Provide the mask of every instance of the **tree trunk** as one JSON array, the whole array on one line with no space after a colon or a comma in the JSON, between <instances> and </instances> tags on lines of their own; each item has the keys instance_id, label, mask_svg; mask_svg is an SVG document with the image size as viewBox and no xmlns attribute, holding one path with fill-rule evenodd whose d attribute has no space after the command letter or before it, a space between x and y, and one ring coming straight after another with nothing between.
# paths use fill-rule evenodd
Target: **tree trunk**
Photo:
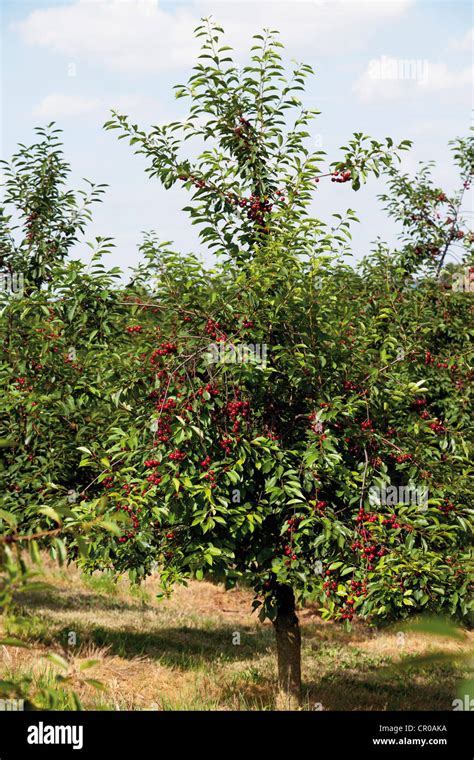
<instances>
[{"instance_id":1,"label":"tree trunk","mask_svg":"<svg viewBox=\"0 0 474 760\"><path fill-rule=\"evenodd\" d=\"M291 710L298 709L301 705L302 700L301 679L301 638L298 620L295 609L295 600L293 591L289 586L279 585L276 590L277 614L274 624L276 637L278 668L278 684L277 709L284 710Z\"/></svg>"}]
</instances>

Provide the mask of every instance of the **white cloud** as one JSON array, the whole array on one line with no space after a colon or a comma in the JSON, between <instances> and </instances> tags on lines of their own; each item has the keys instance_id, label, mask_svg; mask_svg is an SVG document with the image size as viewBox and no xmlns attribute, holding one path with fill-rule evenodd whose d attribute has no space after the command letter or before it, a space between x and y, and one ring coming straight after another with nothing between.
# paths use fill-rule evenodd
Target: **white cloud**
<instances>
[{"instance_id":1,"label":"white cloud","mask_svg":"<svg viewBox=\"0 0 474 760\"><path fill-rule=\"evenodd\" d=\"M54 120L69 117L77 117L91 114L97 111L100 107L100 100L96 98L85 98L78 96L74 96L55 93L46 96L33 108L33 115L41 119L47 119Z\"/></svg>"},{"instance_id":2,"label":"white cloud","mask_svg":"<svg viewBox=\"0 0 474 760\"><path fill-rule=\"evenodd\" d=\"M446 63L440 62L433 62L421 59L404 59L387 56L369 61L366 70L354 83L352 89L362 102L388 101L400 101L417 98L424 94L437 93L443 92L451 96L456 95L473 83L473 66L457 70L450 69Z\"/></svg>"},{"instance_id":3,"label":"white cloud","mask_svg":"<svg viewBox=\"0 0 474 760\"><path fill-rule=\"evenodd\" d=\"M158 72L191 65L195 60L198 44L193 36L193 30L202 16L213 15L226 29L228 41L239 51L247 50L252 35L269 25L269 2L218 2L210 0L171 10L161 8L157 0L79 0L71 5L34 10L21 22L15 25L26 43L40 45L68 57L84 57L113 70L139 74ZM369 0L309 0L305 2L276 2L271 2L271 26L280 30L291 55L339 55L355 49L362 49L373 34L379 33L381 25L402 16L415 0L395 0L384 2Z\"/></svg>"},{"instance_id":4,"label":"white cloud","mask_svg":"<svg viewBox=\"0 0 474 760\"><path fill-rule=\"evenodd\" d=\"M290 0L285 1L252 2L251 13L247 12L244 2L217 2L210 0L199 4L203 15L213 14L224 28L230 42L238 51L247 50L252 35L269 26L280 31L280 37L291 55L299 58L310 55L314 58L332 55L340 57L354 50L363 50L372 36L379 33L385 24L389 24L403 15L413 4L413 0L395 0L383 2L376 0L309 0L305 2ZM236 14L236 7L243 5L243 10ZM271 3L271 14L268 10Z\"/></svg>"},{"instance_id":5,"label":"white cloud","mask_svg":"<svg viewBox=\"0 0 474 760\"><path fill-rule=\"evenodd\" d=\"M431 92L437 92L443 90L453 90L463 88L473 84L473 79L474 65L456 71L452 70L444 63L429 63L428 75L424 81L420 81L419 85L424 91Z\"/></svg>"},{"instance_id":6,"label":"white cloud","mask_svg":"<svg viewBox=\"0 0 474 760\"><path fill-rule=\"evenodd\" d=\"M453 50L462 51L472 51L474 46L474 27L469 30L463 35L459 38L454 38L450 39L449 44L449 48Z\"/></svg>"},{"instance_id":7,"label":"white cloud","mask_svg":"<svg viewBox=\"0 0 474 760\"><path fill-rule=\"evenodd\" d=\"M160 101L156 98L139 93L127 94L103 100L103 106L104 116L109 118L111 109L123 114L133 114L133 120L136 121L150 124L165 124L176 118L176 114L171 110L168 104L164 107ZM88 0L93 3L96 0Z\"/></svg>"},{"instance_id":8,"label":"white cloud","mask_svg":"<svg viewBox=\"0 0 474 760\"><path fill-rule=\"evenodd\" d=\"M186 11L180 10L173 14L161 10L156 3L150 0L135 2L120 2L108 0L80 0L72 5L35 10L22 22L16 25L25 42L46 47L57 53L74 58L84 58L102 63L109 69L126 72L151 73L185 65L194 58L197 47L190 33L196 24L196 18Z\"/></svg>"},{"instance_id":9,"label":"white cloud","mask_svg":"<svg viewBox=\"0 0 474 760\"><path fill-rule=\"evenodd\" d=\"M152 123L159 123L169 120L172 115L168 110L164 111L158 100L154 98L138 93L127 95L86 98L81 96L53 93L46 96L34 107L32 112L34 116L42 120L57 120L72 117L79 117L93 114L99 119L109 118L111 109L116 110L121 113L133 113L134 118ZM97 0L86 0L91 3Z\"/></svg>"}]
</instances>

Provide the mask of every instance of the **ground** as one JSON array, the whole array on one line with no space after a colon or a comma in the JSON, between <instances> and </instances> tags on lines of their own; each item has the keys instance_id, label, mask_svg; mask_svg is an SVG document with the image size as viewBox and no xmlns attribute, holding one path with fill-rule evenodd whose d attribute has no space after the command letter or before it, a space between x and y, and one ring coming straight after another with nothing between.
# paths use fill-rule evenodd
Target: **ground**
<instances>
[{"instance_id":1,"label":"ground","mask_svg":"<svg viewBox=\"0 0 474 760\"><path fill-rule=\"evenodd\" d=\"M0 635L19 636L31 645L27 648L0 646L0 679L9 680L23 675L32 676L34 685L50 685L59 668L44 657L54 651L69 660L74 688L86 709L234 710L274 709L276 666L272 624L261 624L251 612L252 593L244 589L225 591L223 587L206 582L191 582L188 587L178 587L172 597L162 602L156 598L158 585L154 577L138 588L122 580L116 585L110 576L98 573L86 578L74 565L60 569L45 561L45 588L19 595L15 614L0 620ZM464 631L460 639L400 632L399 627L377 631L358 623L349 634L336 624L323 622L313 607L299 611L302 628L305 710L452 710L453 699L464 695L474 634ZM98 662L80 675L79 665L90 658ZM83 678L98 679L106 689L85 684ZM70 707L64 700L58 708Z\"/></svg>"}]
</instances>

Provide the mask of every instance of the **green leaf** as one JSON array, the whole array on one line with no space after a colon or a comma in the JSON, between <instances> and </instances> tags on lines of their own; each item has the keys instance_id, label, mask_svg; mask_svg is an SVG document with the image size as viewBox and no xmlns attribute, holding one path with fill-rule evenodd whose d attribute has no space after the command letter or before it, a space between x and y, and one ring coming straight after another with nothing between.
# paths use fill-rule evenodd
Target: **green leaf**
<instances>
[{"instance_id":1,"label":"green leaf","mask_svg":"<svg viewBox=\"0 0 474 760\"><path fill-rule=\"evenodd\" d=\"M111 533L115 535L120 536L122 531L120 527L116 523L109 520L101 520L98 524L106 530Z\"/></svg>"},{"instance_id":2,"label":"green leaf","mask_svg":"<svg viewBox=\"0 0 474 760\"><path fill-rule=\"evenodd\" d=\"M55 653L51 653L49 654L44 657L64 670L68 670L69 669L69 665L67 661L62 657L59 655Z\"/></svg>"},{"instance_id":3,"label":"green leaf","mask_svg":"<svg viewBox=\"0 0 474 760\"><path fill-rule=\"evenodd\" d=\"M12 646L26 648L30 648L31 645L21 640L11 637L10 637L0 639L0 645L7 646Z\"/></svg>"},{"instance_id":4,"label":"green leaf","mask_svg":"<svg viewBox=\"0 0 474 760\"><path fill-rule=\"evenodd\" d=\"M90 659L80 663L79 668L82 672L83 671L90 668L94 666L100 662L99 660Z\"/></svg>"},{"instance_id":5,"label":"green leaf","mask_svg":"<svg viewBox=\"0 0 474 760\"><path fill-rule=\"evenodd\" d=\"M16 527L18 522L16 516L2 509L0 509L0 519L3 519L9 525L14 528Z\"/></svg>"},{"instance_id":6,"label":"green leaf","mask_svg":"<svg viewBox=\"0 0 474 760\"><path fill-rule=\"evenodd\" d=\"M46 507L42 507L37 511L41 514L43 514L48 517L49 517L57 523L60 524L62 521L56 510L49 506L44 506Z\"/></svg>"}]
</instances>

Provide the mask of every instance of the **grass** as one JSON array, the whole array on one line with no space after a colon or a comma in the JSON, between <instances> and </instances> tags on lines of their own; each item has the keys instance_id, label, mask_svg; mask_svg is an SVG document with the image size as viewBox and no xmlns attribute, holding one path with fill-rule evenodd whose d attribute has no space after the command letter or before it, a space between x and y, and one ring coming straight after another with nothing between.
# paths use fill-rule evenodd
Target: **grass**
<instances>
[{"instance_id":1,"label":"grass","mask_svg":"<svg viewBox=\"0 0 474 760\"><path fill-rule=\"evenodd\" d=\"M37 687L51 688L60 669L44 657L52 650L68 660L72 685L86 709L233 710L270 710L275 708L276 666L272 624L260 624L251 613L251 593L241 589L229 591L206 582L193 582L187 587L178 587L170 600L156 601L156 579L151 578L140 588L121 580L117 585L108 573L83 576L75 566L60 570L45 560L44 575L45 589L19 595L15 615L0 620L0 634L19 637L30 643L28 648L0 646L0 679L15 680L28 676ZM469 654L474 636L466 632L462 640L406 633L401 642L396 630L376 632L359 623L350 634L334 624L323 622L312 608L300 611L303 641L303 667L305 710L451 710L453 698L464 695L462 682L469 678ZM85 682L85 678L97 679L106 686L104 692ZM423 667L414 665L410 658L431 655ZM90 658L97 662L82 673L79 666ZM61 701L56 709L68 709L68 700ZM240 634L240 644L234 644L236 633Z\"/></svg>"}]
</instances>

